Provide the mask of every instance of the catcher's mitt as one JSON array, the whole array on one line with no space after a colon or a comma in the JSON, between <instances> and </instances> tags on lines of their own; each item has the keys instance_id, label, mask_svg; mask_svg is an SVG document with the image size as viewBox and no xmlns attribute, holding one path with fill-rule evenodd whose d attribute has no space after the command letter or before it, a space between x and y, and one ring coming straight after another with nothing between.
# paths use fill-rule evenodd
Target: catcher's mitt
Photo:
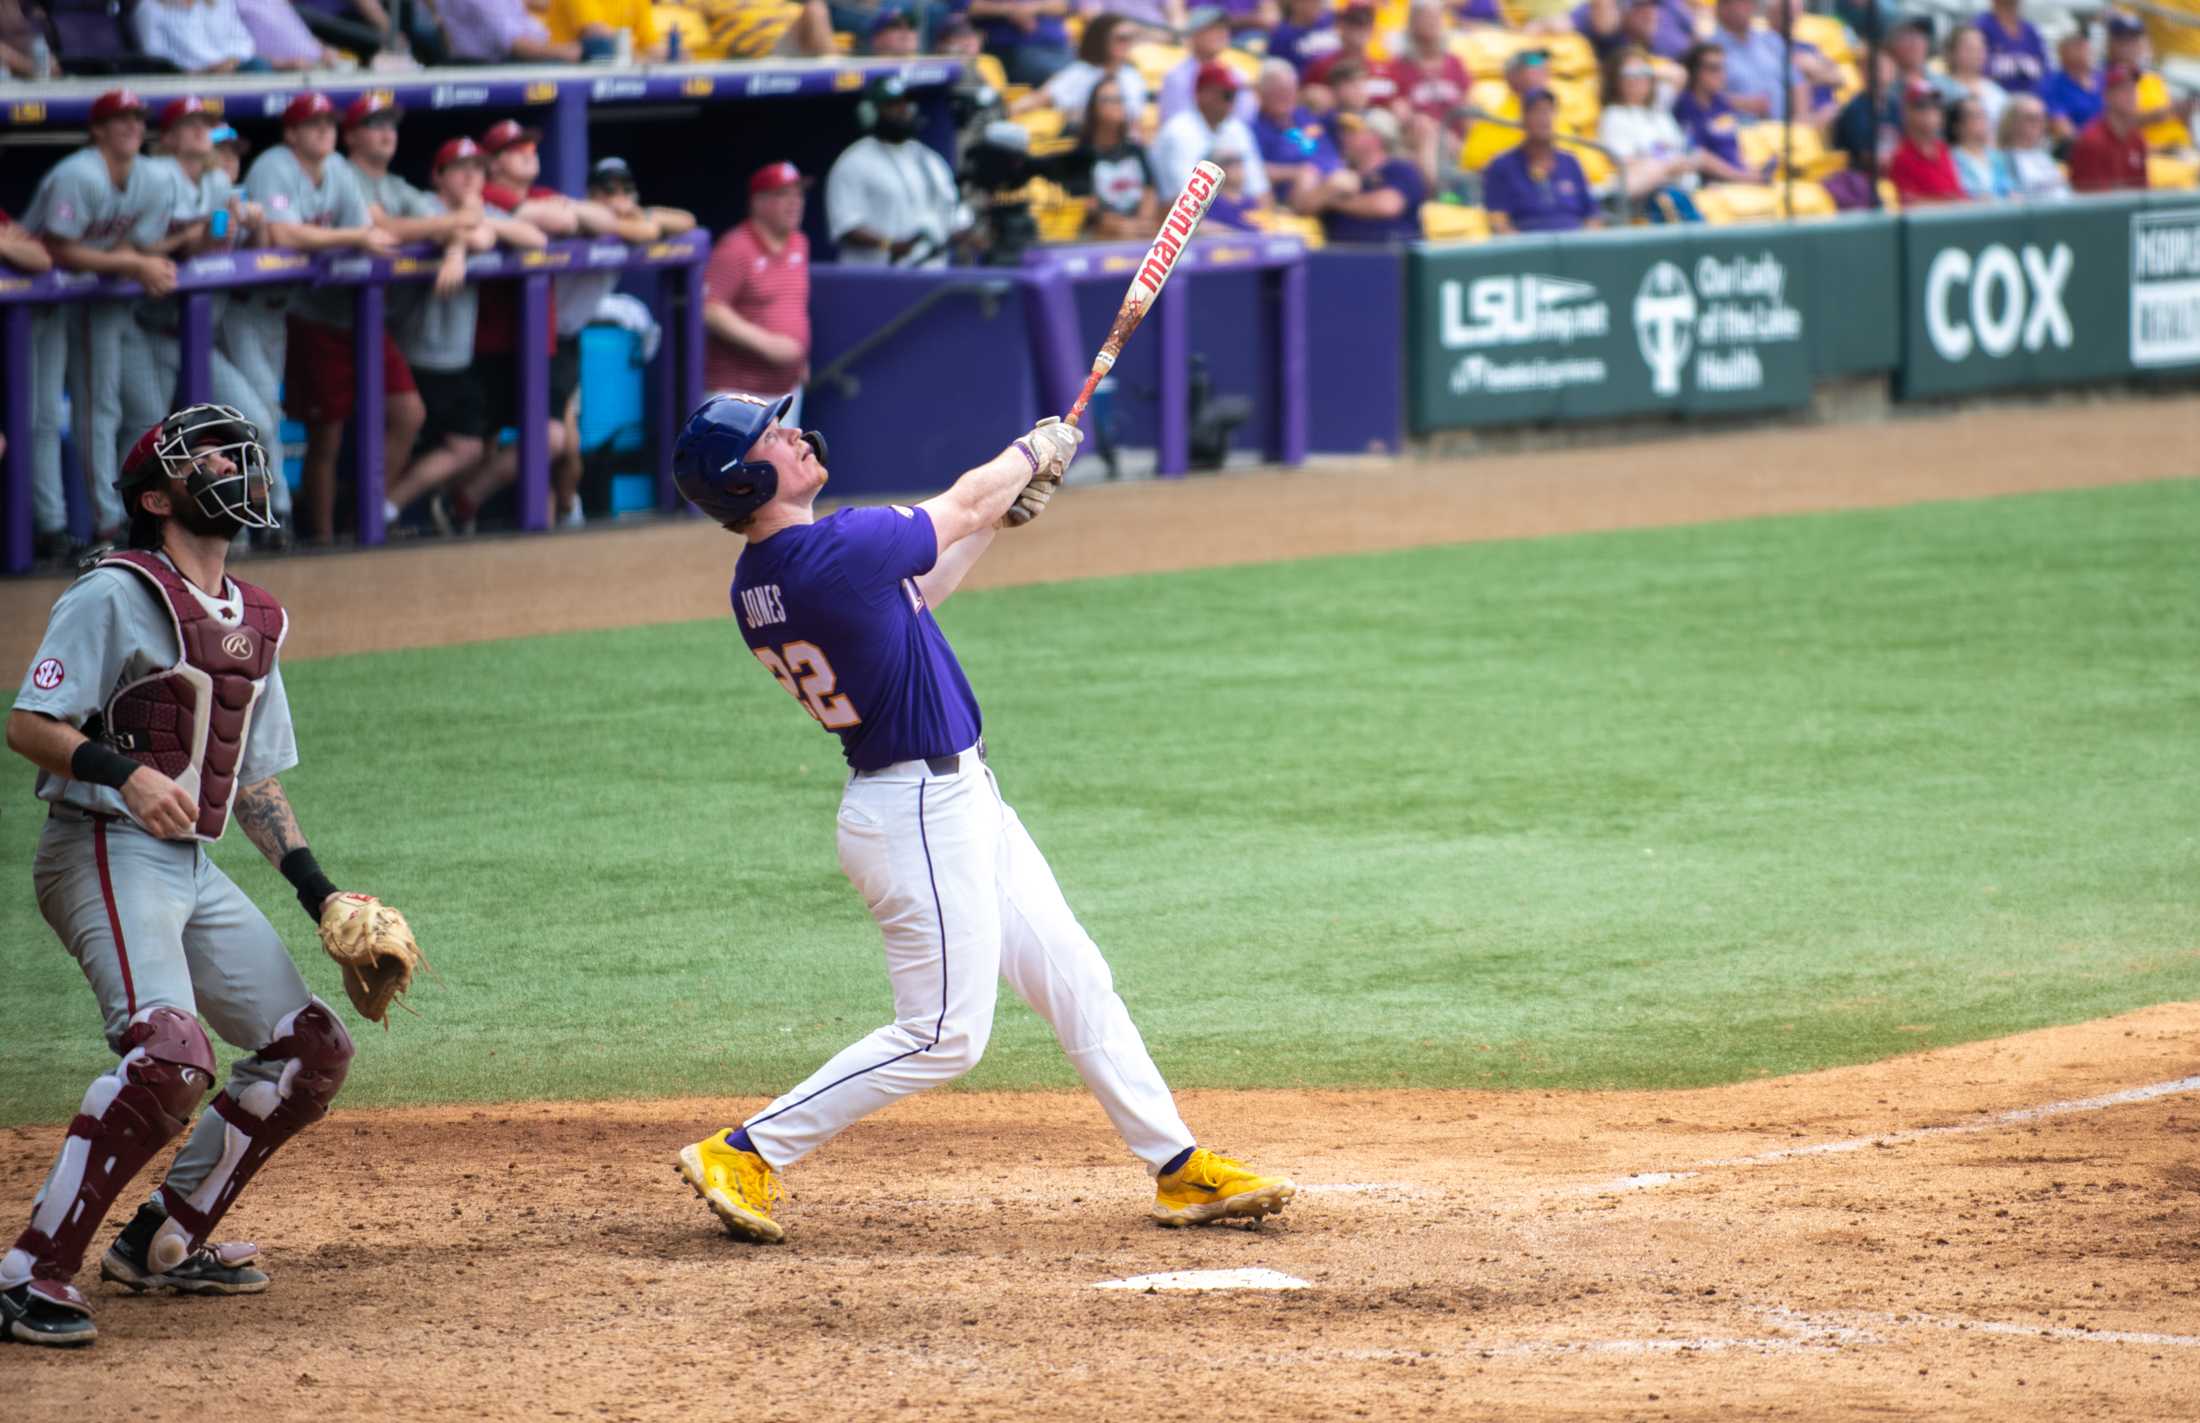
<instances>
[{"instance_id":1,"label":"catcher's mitt","mask_svg":"<svg viewBox=\"0 0 2200 1423\"><path fill-rule=\"evenodd\" d=\"M427 964L403 914L366 893L340 893L326 903L317 928L326 952L343 967L343 985L356 1010L369 1021L385 1023L390 1004L410 988L415 969Z\"/></svg>"}]
</instances>

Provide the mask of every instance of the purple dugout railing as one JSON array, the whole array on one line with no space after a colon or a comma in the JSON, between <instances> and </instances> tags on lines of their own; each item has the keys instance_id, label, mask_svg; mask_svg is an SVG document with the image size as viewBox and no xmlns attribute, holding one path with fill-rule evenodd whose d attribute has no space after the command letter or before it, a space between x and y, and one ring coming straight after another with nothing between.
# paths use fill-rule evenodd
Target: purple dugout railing
<instances>
[{"instance_id":1,"label":"purple dugout railing","mask_svg":"<svg viewBox=\"0 0 2200 1423\"><path fill-rule=\"evenodd\" d=\"M671 480L670 454L679 415L700 401L702 373L702 272L711 247L706 233L695 232L638 247L603 239L559 241L540 251L498 251L469 258L470 281L515 279L519 287L519 400L512 415L519 442L518 516L521 527L535 531L549 527L548 426L549 291L552 279L560 274L617 269L658 272L656 311L665 335L651 369L658 497L662 508L679 504ZM312 257L286 250L258 249L198 258L179 264L177 294L182 297L181 368L175 400L181 405L208 398L211 337L210 292L304 282L355 287L355 408L350 428L356 479L358 539L363 545L383 542L384 392L380 346L386 285L433 280L440 254L421 246L387 259L347 253ZM0 388L9 443L0 473L0 572L21 573L32 561L30 400L31 318L35 306L92 299L131 300L145 295L139 285L59 272L27 277L0 267Z\"/></svg>"}]
</instances>

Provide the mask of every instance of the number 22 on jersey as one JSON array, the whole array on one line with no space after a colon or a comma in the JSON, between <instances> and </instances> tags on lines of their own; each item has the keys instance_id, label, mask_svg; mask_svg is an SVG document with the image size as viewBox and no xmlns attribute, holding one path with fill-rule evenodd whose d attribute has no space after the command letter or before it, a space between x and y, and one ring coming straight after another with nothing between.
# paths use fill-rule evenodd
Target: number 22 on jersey
<instances>
[{"instance_id":1,"label":"number 22 on jersey","mask_svg":"<svg viewBox=\"0 0 2200 1423\"><path fill-rule=\"evenodd\" d=\"M793 641L775 649L764 647L754 649L755 655L790 694L827 730L839 731L858 725L862 718L844 694L836 694L837 677L823 651L809 641Z\"/></svg>"}]
</instances>

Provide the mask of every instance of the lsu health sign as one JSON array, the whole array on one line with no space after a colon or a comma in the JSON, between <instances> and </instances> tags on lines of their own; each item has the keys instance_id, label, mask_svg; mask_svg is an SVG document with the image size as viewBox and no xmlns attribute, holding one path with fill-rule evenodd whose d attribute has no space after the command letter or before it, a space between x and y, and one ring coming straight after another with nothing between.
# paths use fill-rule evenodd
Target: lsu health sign
<instances>
[{"instance_id":1,"label":"lsu health sign","mask_svg":"<svg viewBox=\"0 0 2200 1423\"><path fill-rule=\"evenodd\" d=\"M1741 412L1795 407L1809 402L1814 374L1823 373L1822 260L1828 245L1873 247L1881 279L1892 256L1892 225L1867 220L1836 235L1832 228L1665 229L1509 239L1465 248L1418 248L1411 257L1412 419L1417 430L1650 414ZM1874 261L1859 254L1854 265L1869 270ZM1882 341L1891 367L1892 333Z\"/></svg>"},{"instance_id":2,"label":"lsu health sign","mask_svg":"<svg viewBox=\"0 0 2200 1423\"><path fill-rule=\"evenodd\" d=\"M1904 357L1899 387L1906 397L1929 397L2022 387L2049 387L2131 377L2139 373L2200 365L2200 206L2141 197L2102 197L2047 204L1918 212L1903 217Z\"/></svg>"}]
</instances>

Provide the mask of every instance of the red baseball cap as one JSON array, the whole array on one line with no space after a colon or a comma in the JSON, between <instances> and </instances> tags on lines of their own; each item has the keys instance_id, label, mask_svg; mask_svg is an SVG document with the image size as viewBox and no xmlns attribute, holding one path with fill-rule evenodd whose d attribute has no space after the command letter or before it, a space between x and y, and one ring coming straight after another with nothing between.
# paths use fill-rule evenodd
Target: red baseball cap
<instances>
[{"instance_id":1,"label":"red baseball cap","mask_svg":"<svg viewBox=\"0 0 2200 1423\"><path fill-rule=\"evenodd\" d=\"M2136 83L2140 76L2140 70L2134 66L2119 64L2108 66L2104 72L2102 86L2104 90L2124 84Z\"/></svg>"},{"instance_id":2,"label":"red baseball cap","mask_svg":"<svg viewBox=\"0 0 2200 1423\"><path fill-rule=\"evenodd\" d=\"M1217 86L1235 93L1241 85L1235 70L1219 62L1210 61L1201 65L1195 75L1195 89Z\"/></svg>"},{"instance_id":3,"label":"red baseball cap","mask_svg":"<svg viewBox=\"0 0 2200 1423\"><path fill-rule=\"evenodd\" d=\"M282 113L282 124L286 128L325 119L334 120L336 111L331 101L324 95L315 91L305 91L292 100Z\"/></svg>"},{"instance_id":4,"label":"red baseball cap","mask_svg":"<svg viewBox=\"0 0 2200 1423\"><path fill-rule=\"evenodd\" d=\"M461 136L446 141L437 151L433 165L434 171L438 172L454 163L469 161L486 162L487 155L472 138Z\"/></svg>"},{"instance_id":5,"label":"red baseball cap","mask_svg":"<svg viewBox=\"0 0 2200 1423\"><path fill-rule=\"evenodd\" d=\"M808 180L792 162L778 161L764 166L754 173L749 181L749 192L752 197L793 185L807 185Z\"/></svg>"},{"instance_id":6,"label":"red baseball cap","mask_svg":"<svg viewBox=\"0 0 2200 1423\"><path fill-rule=\"evenodd\" d=\"M402 117L403 109L388 92L369 92L356 97L346 109L342 118L342 128L347 131L358 127L379 115L388 114L393 122Z\"/></svg>"},{"instance_id":7,"label":"red baseball cap","mask_svg":"<svg viewBox=\"0 0 2200 1423\"><path fill-rule=\"evenodd\" d=\"M541 130L523 126L515 120L505 119L491 126L480 138L479 145L486 154L493 156L518 145L540 143Z\"/></svg>"},{"instance_id":8,"label":"red baseball cap","mask_svg":"<svg viewBox=\"0 0 2200 1423\"><path fill-rule=\"evenodd\" d=\"M114 118L134 113L143 118L148 112L148 105L130 89L117 89L102 94L95 100L90 113L90 124L97 125Z\"/></svg>"},{"instance_id":9,"label":"red baseball cap","mask_svg":"<svg viewBox=\"0 0 2200 1423\"><path fill-rule=\"evenodd\" d=\"M212 120L214 111L197 96L184 96L169 100L162 108L158 116L158 126L164 130L171 128L183 120L194 116Z\"/></svg>"}]
</instances>

